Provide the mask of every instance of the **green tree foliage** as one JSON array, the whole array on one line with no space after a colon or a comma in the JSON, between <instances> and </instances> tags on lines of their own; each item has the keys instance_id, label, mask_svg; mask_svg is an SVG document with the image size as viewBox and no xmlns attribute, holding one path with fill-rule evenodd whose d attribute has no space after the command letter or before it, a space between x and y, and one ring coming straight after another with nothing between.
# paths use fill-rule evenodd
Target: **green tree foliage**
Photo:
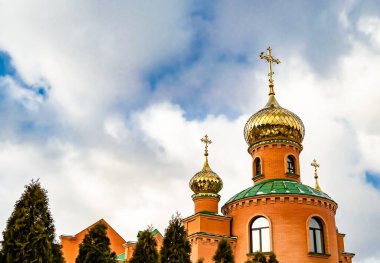
<instances>
[{"instance_id":1,"label":"green tree foliage","mask_svg":"<svg viewBox=\"0 0 380 263\"><path fill-rule=\"evenodd\" d=\"M21 197L16 203L13 211L7 222L6 227L3 233L3 241L2 246L3 262L9 263L14 262L59 262L63 262L60 246L54 242L55 236L55 229L48 204L48 200L47 191L41 187L40 182L32 180L30 184L25 186L25 190Z\"/></svg>"},{"instance_id":2,"label":"green tree foliage","mask_svg":"<svg viewBox=\"0 0 380 263\"><path fill-rule=\"evenodd\" d=\"M213 257L213 261L216 263L234 263L234 259L231 246L230 245L227 239L222 239L219 243L216 251L214 256Z\"/></svg>"},{"instance_id":3,"label":"green tree foliage","mask_svg":"<svg viewBox=\"0 0 380 263\"><path fill-rule=\"evenodd\" d=\"M272 252L270 252L269 257L267 261L267 263L279 263L279 262L276 257L276 255Z\"/></svg>"},{"instance_id":4,"label":"green tree foliage","mask_svg":"<svg viewBox=\"0 0 380 263\"><path fill-rule=\"evenodd\" d=\"M261 252L255 252L253 256L253 262L256 263L267 263L267 261L265 255Z\"/></svg>"},{"instance_id":5,"label":"green tree foliage","mask_svg":"<svg viewBox=\"0 0 380 263\"><path fill-rule=\"evenodd\" d=\"M115 252L111 252L110 245L110 241L107 235L107 229L106 225L102 223L98 223L90 229L88 233L85 236L82 242L79 247L79 253L76 259L76 263L112 263L116 262L116 256Z\"/></svg>"},{"instance_id":6,"label":"green tree foliage","mask_svg":"<svg viewBox=\"0 0 380 263\"><path fill-rule=\"evenodd\" d=\"M149 228L139 233L135 251L134 252L132 257L129 263L157 263L159 262L159 258L157 248L156 249L157 244L155 239L153 238L152 233L152 227L147 227Z\"/></svg>"},{"instance_id":7,"label":"green tree foliage","mask_svg":"<svg viewBox=\"0 0 380 263\"><path fill-rule=\"evenodd\" d=\"M161 263L191 263L190 256L191 251L191 247L190 243L187 238L187 233L183 224L182 219L177 212L171 219L168 226L165 231L165 235L163 241L163 245L160 252L161 258Z\"/></svg>"},{"instance_id":8,"label":"green tree foliage","mask_svg":"<svg viewBox=\"0 0 380 263\"><path fill-rule=\"evenodd\" d=\"M63 257L62 250L61 251L62 246L60 244L54 243L52 248L53 256L53 262L56 263L64 263L65 261Z\"/></svg>"},{"instance_id":9,"label":"green tree foliage","mask_svg":"<svg viewBox=\"0 0 380 263\"><path fill-rule=\"evenodd\" d=\"M272 252L269 253L268 257L267 257L261 252L254 252L252 256L252 260L248 260L244 263L278 263L280 262L276 259L276 255Z\"/></svg>"}]
</instances>

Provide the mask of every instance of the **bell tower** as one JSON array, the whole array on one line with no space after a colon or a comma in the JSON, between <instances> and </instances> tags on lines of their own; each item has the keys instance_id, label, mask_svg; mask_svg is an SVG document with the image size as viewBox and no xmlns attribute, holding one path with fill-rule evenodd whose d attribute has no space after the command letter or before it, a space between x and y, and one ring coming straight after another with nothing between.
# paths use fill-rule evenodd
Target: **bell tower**
<instances>
[{"instance_id":1,"label":"bell tower","mask_svg":"<svg viewBox=\"0 0 380 263\"><path fill-rule=\"evenodd\" d=\"M190 181L189 185L194 193L192 197L195 207L195 213L204 211L218 214L218 205L220 198L219 191L222 189L223 185L222 179L210 168L208 161L208 146L212 143L207 134L200 140L205 144L205 150L204 154L205 158L204 164L202 170L195 174Z\"/></svg>"},{"instance_id":2,"label":"bell tower","mask_svg":"<svg viewBox=\"0 0 380 263\"><path fill-rule=\"evenodd\" d=\"M236 242L236 237L231 236L231 231L230 227L232 218L228 216L223 216L218 213L218 206L220 198L219 191L223 188L223 183L221 179L210 167L208 160L208 147L212 142L206 134L201 140L205 144L204 159L205 157L203 168L192 177L189 183L190 188L195 193L191 196L194 202L194 214L184 219L183 222L188 234L188 238L192 246L191 261L195 263L198 259L203 258L205 263L209 263L214 262L212 258L216 250L218 242L219 242L223 239L227 239L234 249Z\"/></svg>"},{"instance_id":3,"label":"bell tower","mask_svg":"<svg viewBox=\"0 0 380 263\"><path fill-rule=\"evenodd\" d=\"M248 151L252 158L252 170L253 174L252 179L255 183L264 180L286 178L300 182L300 173L299 156L302 149L302 143L305 133L305 129L302 120L294 113L280 106L275 97L272 63L280 64L280 60L272 57L272 50L269 46L267 56L262 52L259 58L267 60L269 67L269 93L268 101L264 108L260 110L249 118L245 126L244 131L245 140L249 146Z\"/></svg>"}]
</instances>

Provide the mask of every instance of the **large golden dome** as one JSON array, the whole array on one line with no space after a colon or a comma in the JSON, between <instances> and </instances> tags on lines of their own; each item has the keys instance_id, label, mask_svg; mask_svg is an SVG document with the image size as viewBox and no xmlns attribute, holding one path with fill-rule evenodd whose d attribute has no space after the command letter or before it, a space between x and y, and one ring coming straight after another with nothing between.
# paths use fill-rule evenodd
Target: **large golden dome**
<instances>
[{"instance_id":1,"label":"large golden dome","mask_svg":"<svg viewBox=\"0 0 380 263\"><path fill-rule=\"evenodd\" d=\"M269 98L268 102L263 109L260 110L249 118L244 129L244 134L247 144L251 147L261 142L278 140L281 141L290 141L301 145L305 134L305 128L301 119L294 113L280 106L275 97L274 92L268 96Z\"/></svg>"},{"instance_id":2,"label":"large golden dome","mask_svg":"<svg viewBox=\"0 0 380 263\"><path fill-rule=\"evenodd\" d=\"M213 143L209 139L207 135L206 135L200 140L205 143L205 161L202 170L195 174L190 181L189 184L190 187L195 194L196 195L217 195L220 190L222 189L223 185L222 179L210 168L208 161L208 144Z\"/></svg>"},{"instance_id":3,"label":"large golden dome","mask_svg":"<svg viewBox=\"0 0 380 263\"><path fill-rule=\"evenodd\" d=\"M297 144L302 148L301 142L302 143L305 133L305 129L302 120L294 113L286 109L281 107L275 98L273 77L272 64L274 63L279 64L280 60L273 57L271 51L273 50L268 46L268 54L264 56L264 52L260 53L260 58L266 60L269 66L269 71L268 75L269 79L269 99L265 107L250 117L247 122L244 129L244 136L246 141L249 146L249 151L255 145L266 142L277 141L293 142Z\"/></svg>"}]
</instances>

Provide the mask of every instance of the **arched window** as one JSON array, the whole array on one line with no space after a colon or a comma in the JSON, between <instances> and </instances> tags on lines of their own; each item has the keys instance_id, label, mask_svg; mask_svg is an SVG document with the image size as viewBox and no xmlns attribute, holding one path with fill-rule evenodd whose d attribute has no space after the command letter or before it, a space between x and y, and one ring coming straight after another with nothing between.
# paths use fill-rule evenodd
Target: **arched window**
<instances>
[{"instance_id":1,"label":"arched window","mask_svg":"<svg viewBox=\"0 0 380 263\"><path fill-rule=\"evenodd\" d=\"M255 166L255 176L258 176L262 174L261 167L261 162L260 158L256 158L254 162Z\"/></svg>"},{"instance_id":2,"label":"arched window","mask_svg":"<svg viewBox=\"0 0 380 263\"><path fill-rule=\"evenodd\" d=\"M256 218L252 221L251 228L251 251L252 253L257 251L264 252L270 252L270 233L269 224L268 220L264 217L261 216Z\"/></svg>"},{"instance_id":3,"label":"arched window","mask_svg":"<svg viewBox=\"0 0 380 263\"><path fill-rule=\"evenodd\" d=\"M289 155L287 158L287 173L291 174L295 174L295 158L293 156Z\"/></svg>"},{"instance_id":4,"label":"arched window","mask_svg":"<svg viewBox=\"0 0 380 263\"><path fill-rule=\"evenodd\" d=\"M324 239L323 226L319 219L314 217L311 219L309 223L310 243L310 252L319 253L325 253Z\"/></svg>"}]
</instances>

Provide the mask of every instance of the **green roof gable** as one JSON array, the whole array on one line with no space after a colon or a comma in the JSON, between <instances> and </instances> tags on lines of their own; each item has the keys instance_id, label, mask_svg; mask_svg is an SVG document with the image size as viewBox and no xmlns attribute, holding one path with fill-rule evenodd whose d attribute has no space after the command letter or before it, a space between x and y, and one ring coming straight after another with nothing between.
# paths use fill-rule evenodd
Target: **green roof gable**
<instances>
[{"instance_id":1,"label":"green roof gable","mask_svg":"<svg viewBox=\"0 0 380 263\"><path fill-rule=\"evenodd\" d=\"M256 196L264 195L281 194L287 194L304 195L318 197L327 199L333 201L331 197L326 194L311 187L297 182L292 180L286 179L272 179L270 180L266 180L258 183L253 186L246 189L240 192L228 200L225 204L230 203L238 200Z\"/></svg>"},{"instance_id":2,"label":"green roof gable","mask_svg":"<svg viewBox=\"0 0 380 263\"><path fill-rule=\"evenodd\" d=\"M117 260L123 261L127 258L125 258L125 253L123 253L117 256Z\"/></svg>"}]
</instances>

